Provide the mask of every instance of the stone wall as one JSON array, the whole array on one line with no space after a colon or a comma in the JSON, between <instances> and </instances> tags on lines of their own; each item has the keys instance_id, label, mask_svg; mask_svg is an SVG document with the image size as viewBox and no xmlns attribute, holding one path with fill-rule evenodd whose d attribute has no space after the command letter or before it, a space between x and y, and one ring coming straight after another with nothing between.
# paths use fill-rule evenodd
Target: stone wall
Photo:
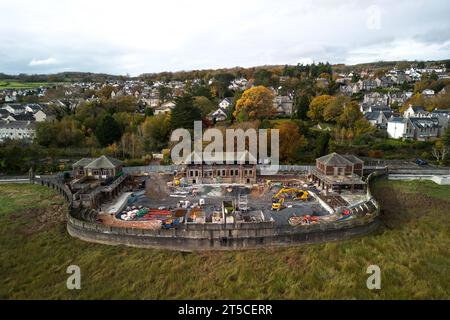
<instances>
[{"instance_id":1,"label":"stone wall","mask_svg":"<svg viewBox=\"0 0 450 320\"><path fill-rule=\"evenodd\" d=\"M305 243L314 243L343 240L373 232L379 225L378 215L379 207L371 214L363 217L345 221L293 227L275 227L273 222L258 222L226 224L183 224L175 229L146 230L142 229L111 227L99 223L83 221L77 218L77 208L72 207L72 195L69 189L56 181L48 180L34 180L33 183L43 185L54 189L64 196L69 204L69 212L67 216L67 230L70 235L85 241L113 245L124 245L136 247L166 249L184 251L252 249L274 246L290 246Z\"/></svg>"}]
</instances>

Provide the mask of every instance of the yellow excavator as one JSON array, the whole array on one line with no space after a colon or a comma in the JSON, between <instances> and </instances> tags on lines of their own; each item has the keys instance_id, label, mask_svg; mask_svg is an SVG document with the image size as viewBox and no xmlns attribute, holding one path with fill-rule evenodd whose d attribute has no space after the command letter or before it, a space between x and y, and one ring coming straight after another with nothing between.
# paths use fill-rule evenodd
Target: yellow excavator
<instances>
[{"instance_id":1,"label":"yellow excavator","mask_svg":"<svg viewBox=\"0 0 450 320\"><path fill-rule=\"evenodd\" d=\"M273 198L272 203L272 208L270 209L274 210L279 211L282 209L284 201L284 198Z\"/></svg>"},{"instance_id":2,"label":"yellow excavator","mask_svg":"<svg viewBox=\"0 0 450 320\"><path fill-rule=\"evenodd\" d=\"M307 191L298 189L296 188L282 188L278 193L273 196L272 205L272 210L280 211L282 208L286 197L289 197L296 201L305 201L309 200L309 194Z\"/></svg>"}]
</instances>

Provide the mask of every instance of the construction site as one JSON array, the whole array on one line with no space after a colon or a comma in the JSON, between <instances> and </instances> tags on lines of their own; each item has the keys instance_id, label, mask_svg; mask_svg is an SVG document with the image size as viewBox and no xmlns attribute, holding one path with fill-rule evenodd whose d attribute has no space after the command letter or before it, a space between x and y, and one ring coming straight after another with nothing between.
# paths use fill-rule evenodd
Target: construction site
<instances>
[{"instance_id":1,"label":"construction site","mask_svg":"<svg viewBox=\"0 0 450 320\"><path fill-rule=\"evenodd\" d=\"M273 222L276 227L307 225L333 222L355 218L375 209L375 205L367 199L365 184L352 170L346 179L362 187L356 190L353 186L339 190L331 190L323 185L313 173L280 174L275 176L258 176L252 184L221 183L195 184L187 176L188 167L179 172L167 173L147 173L131 177L134 187L117 198L104 204L97 217L98 222L116 226L155 229L166 229L175 228L181 224L232 224L246 222ZM338 155L333 155L334 165L339 165L339 161L348 161ZM218 170L224 175L227 169L221 166ZM327 181L331 181L333 176L327 176ZM345 175L345 169L338 174ZM335 177L338 182L343 180ZM319 171L322 165L318 165Z\"/></svg>"}]
</instances>

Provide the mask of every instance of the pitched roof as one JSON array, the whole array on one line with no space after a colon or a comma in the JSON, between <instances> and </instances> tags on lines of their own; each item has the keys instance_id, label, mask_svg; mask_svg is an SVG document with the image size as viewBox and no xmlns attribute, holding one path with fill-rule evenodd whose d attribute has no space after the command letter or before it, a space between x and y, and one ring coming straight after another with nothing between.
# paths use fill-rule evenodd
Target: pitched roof
<instances>
[{"instance_id":1,"label":"pitched roof","mask_svg":"<svg viewBox=\"0 0 450 320\"><path fill-rule=\"evenodd\" d=\"M25 129L34 130L36 126L35 122L25 121L10 121L12 122L4 121L0 121L0 128L11 129Z\"/></svg>"},{"instance_id":2,"label":"pitched roof","mask_svg":"<svg viewBox=\"0 0 450 320\"><path fill-rule=\"evenodd\" d=\"M436 118L410 118L410 120L413 124L415 126L419 128L438 128L439 126L439 120Z\"/></svg>"},{"instance_id":3,"label":"pitched roof","mask_svg":"<svg viewBox=\"0 0 450 320\"><path fill-rule=\"evenodd\" d=\"M336 153L332 153L330 154L317 159L316 160L321 163L328 166L344 166L351 165L354 163L342 156Z\"/></svg>"},{"instance_id":4,"label":"pitched roof","mask_svg":"<svg viewBox=\"0 0 450 320\"><path fill-rule=\"evenodd\" d=\"M368 112L364 114L364 116L367 120L371 121L372 119L372 121L377 120L380 114L380 112Z\"/></svg>"},{"instance_id":5,"label":"pitched roof","mask_svg":"<svg viewBox=\"0 0 450 320\"><path fill-rule=\"evenodd\" d=\"M96 159L94 158L83 158L73 164L72 167L84 167Z\"/></svg>"},{"instance_id":6,"label":"pitched roof","mask_svg":"<svg viewBox=\"0 0 450 320\"><path fill-rule=\"evenodd\" d=\"M424 107L420 106L411 106L412 110L416 113L417 112L425 112L425 111Z\"/></svg>"},{"instance_id":7,"label":"pitched roof","mask_svg":"<svg viewBox=\"0 0 450 320\"><path fill-rule=\"evenodd\" d=\"M406 118L400 117L396 117L392 116L388 121L388 122L399 123L405 123L409 120Z\"/></svg>"},{"instance_id":8,"label":"pitched roof","mask_svg":"<svg viewBox=\"0 0 450 320\"><path fill-rule=\"evenodd\" d=\"M114 158L113 158L103 155L85 166L85 168L97 169L98 168L114 168L122 164L122 162Z\"/></svg>"},{"instance_id":9,"label":"pitched roof","mask_svg":"<svg viewBox=\"0 0 450 320\"><path fill-rule=\"evenodd\" d=\"M344 157L348 160L355 164L358 163L363 163L365 162L354 155L351 155L350 154L342 156Z\"/></svg>"}]
</instances>

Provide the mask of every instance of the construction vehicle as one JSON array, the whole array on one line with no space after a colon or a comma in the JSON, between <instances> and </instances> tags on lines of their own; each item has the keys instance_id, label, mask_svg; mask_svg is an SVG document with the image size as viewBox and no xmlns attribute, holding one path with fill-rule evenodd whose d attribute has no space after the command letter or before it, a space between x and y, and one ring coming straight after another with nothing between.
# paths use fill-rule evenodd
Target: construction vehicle
<instances>
[{"instance_id":1,"label":"construction vehicle","mask_svg":"<svg viewBox=\"0 0 450 320\"><path fill-rule=\"evenodd\" d=\"M179 219L169 219L165 221L162 221L161 226L162 229L170 229L175 227L179 225L180 224Z\"/></svg>"},{"instance_id":2,"label":"construction vehicle","mask_svg":"<svg viewBox=\"0 0 450 320\"><path fill-rule=\"evenodd\" d=\"M274 195L274 198L277 199L281 197L289 197L296 201L300 200L305 201L309 200L309 193L306 191L295 188L282 188L278 193Z\"/></svg>"},{"instance_id":3,"label":"construction vehicle","mask_svg":"<svg viewBox=\"0 0 450 320\"><path fill-rule=\"evenodd\" d=\"M310 199L309 193L306 191L295 188L282 188L273 196L272 203L272 210L280 211L283 207L284 209L284 204L285 198L289 197L290 198L296 201L306 201Z\"/></svg>"},{"instance_id":4,"label":"construction vehicle","mask_svg":"<svg viewBox=\"0 0 450 320\"><path fill-rule=\"evenodd\" d=\"M270 209L274 210L279 211L283 208L284 208L284 198L282 197L280 198L273 198L272 203L272 208Z\"/></svg>"}]
</instances>

